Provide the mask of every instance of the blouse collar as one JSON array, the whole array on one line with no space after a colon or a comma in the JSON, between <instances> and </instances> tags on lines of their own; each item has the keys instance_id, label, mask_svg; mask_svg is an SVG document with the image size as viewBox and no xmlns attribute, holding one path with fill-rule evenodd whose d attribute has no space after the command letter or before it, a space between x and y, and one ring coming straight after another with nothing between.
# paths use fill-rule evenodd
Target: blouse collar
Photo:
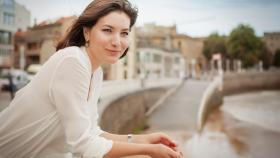
<instances>
[{"instance_id":1,"label":"blouse collar","mask_svg":"<svg viewBox=\"0 0 280 158\"><path fill-rule=\"evenodd\" d=\"M82 53L84 57L85 57L87 61L87 65L89 66L89 69L91 73L92 74L96 72L93 72L91 63L90 58L85 48L85 46L81 46L80 49L81 49L83 53ZM100 66L94 71L99 71L101 68L101 66Z\"/></svg>"}]
</instances>

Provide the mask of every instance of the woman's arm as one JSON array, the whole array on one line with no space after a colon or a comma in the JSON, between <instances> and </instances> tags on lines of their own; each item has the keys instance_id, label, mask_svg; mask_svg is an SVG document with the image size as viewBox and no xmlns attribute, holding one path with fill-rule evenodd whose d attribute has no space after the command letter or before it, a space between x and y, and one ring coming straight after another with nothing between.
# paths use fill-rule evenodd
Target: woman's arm
<instances>
[{"instance_id":1,"label":"woman's arm","mask_svg":"<svg viewBox=\"0 0 280 158\"><path fill-rule=\"evenodd\" d=\"M88 93L90 80L90 73L80 60L74 56L70 55L65 57L57 64L56 68L53 72L49 86L49 97L51 102L58 115L65 138L66 143L71 147L71 151L75 156L80 157L102 157L111 149L113 145L113 141L105 139L105 138L95 134L92 131L92 123L88 112L87 106L89 106L87 100Z\"/></svg>"},{"instance_id":2,"label":"woman's arm","mask_svg":"<svg viewBox=\"0 0 280 158\"><path fill-rule=\"evenodd\" d=\"M101 135L101 136L114 141L124 142L128 142L128 135L122 135L109 133L104 131ZM134 143L143 144L148 143L146 136L147 135L133 135L132 142L130 143Z\"/></svg>"},{"instance_id":3,"label":"woman's arm","mask_svg":"<svg viewBox=\"0 0 280 158\"><path fill-rule=\"evenodd\" d=\"M133 135L132 142L132 143L145 144L163 144L167 146L172 148L173 149L177 147L177 144L166 134L161 132L157 132L155 133L147 134ZM126 142L128 141L128 137L127 135L123 135L113 134L103 131L105 132L101 134L101 136L114 141Z\"/></svg>"},{"instance_id":4,"label":"woman's arm","mask_svg":"<svg viewBox=\"0 0 280 158\"><path fill-rule=\"evenodd\" d=\"M182 155L178 152L174 151L170 148L164 145L160 144L140 144L130 143L115 141L113 144L113 146L110 151L106 154L105 154L104 158L115 158L124 156L139 155L148 155L152 157L153 158L182 158Z\"/></svg>"}]
</instances>

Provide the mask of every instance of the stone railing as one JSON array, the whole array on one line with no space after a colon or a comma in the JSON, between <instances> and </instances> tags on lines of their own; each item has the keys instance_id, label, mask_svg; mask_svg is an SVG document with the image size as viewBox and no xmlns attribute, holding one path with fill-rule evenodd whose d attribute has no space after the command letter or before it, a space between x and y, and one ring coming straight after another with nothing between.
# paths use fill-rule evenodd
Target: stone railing
<instances>
[{"instance_id":1,"label":"stone railing","mask_svg":"<svg viewBox=\"0 0 280 158\"><path fill-rule=\"evenodd\" d=\"M203 95L203 99L201 101L199 109L197 123L198 131L201 131L203 127L208 115L215 109L222 105L223 101L223 97L226 96L241 93L253 91L264 90L280 90L280 70L273 70L275 71L255 72L230 73L221 76L217 76L212 82L206 90Z\"/></svg>"},{"instance_id":2,"label":"stone railing","mask_svg":"<svg viewBox=\"0 0 280 158\"><path fill-rule=\"evenodd\" d=\"M151 80L125 80L117 81L119 80L109 81L104 81L100 98L99 109L99 114L102 115L103 111L112 103L118 99L129 94L137 92L154 88L169 87L174 85L178 85L180 83L181 79L175 78L161 78L163 79Z\"/></svg>"},{"instance_id":3,"label":"stone railing","mask_svg":"<svg viewBox=\"0 0 280 158\"><path fill-rule=\"evenodd\" d=\"M230 74L226 74L224 77L223 90L223 94L227 96L228 95L245 92L260 90L269 90L280 89L280 70L273 70L275 71L255 72L246 72Z\"/></svg>"},{"instance_id":4,"label":"stone railing","mask_svg":"<svg viewBox=\"0 0 280 158\"><path fill-rule=\"evenodd\" d=\"M181 79L162 79L156 81L152 80L148 80L144 81L144 83L139 80L125 81L108 81L104 83L103 90L101 96L101 100L99 105L100 123L102 129L114 133L129 133L133 131L137 127L139 127L144 124L147 114L159 100L162 100L162 97L170 91L171 87L175 87L179 85L182 81Z\"/></svg>"}]
</instances>

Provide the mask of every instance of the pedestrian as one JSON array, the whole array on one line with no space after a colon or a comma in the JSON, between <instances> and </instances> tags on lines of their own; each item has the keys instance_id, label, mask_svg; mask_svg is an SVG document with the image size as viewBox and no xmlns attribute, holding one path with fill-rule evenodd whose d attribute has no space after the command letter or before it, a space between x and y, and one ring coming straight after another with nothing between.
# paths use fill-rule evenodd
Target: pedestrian
<instances>
[{"instance_id":1,"label":"pedestrian","mask_svg":"<svg viewBox=\"0 0 280 158\"><path fill-rule=\"evenodd\" d=\"M114 134L101 130L97 123L98 116L97 109L97 103L100 93L103 73L100 65L107 64L113 64L119 59L125 56L128 50L128 38L131 28L135 23L137 16L137 9L130 4L127 0L94 0L89 4L78 18L73 24L64 37L57 45L57 51L43 66L30 83L16 93L15 97L8 107L0 113L0 158L71 158L75 157L92 158L115 158L123 156L136 155L148 155L154 158L178 158L182 157L173 140L163 133L155 133L139 135L120 135Z\"/></svg>"},{"instance_id":2,"label":"pedestrian","mask_svg":"<svg viewBox=\"0 0 280 158\"><path fill-rule=\"evenodd\" d=\"M11 99L13 99L16 91L16 86L14 82L13 77L12 70L9 70L8 74L7 78L8 76L8 82L9 80L8 84L9 82L8 86L8 90L10 93Z\"/></svg>"}]
</instances>

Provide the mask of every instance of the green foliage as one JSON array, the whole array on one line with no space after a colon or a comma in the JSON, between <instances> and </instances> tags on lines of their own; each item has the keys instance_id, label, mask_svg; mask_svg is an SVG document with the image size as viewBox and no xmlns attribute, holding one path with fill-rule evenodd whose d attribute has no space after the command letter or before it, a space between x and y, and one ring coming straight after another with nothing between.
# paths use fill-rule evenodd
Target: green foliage
<instances>
[{"instance_id":1,"label":"green foliage","mask_svg":"<svg viewBox=\"0 0 280 158\"><path fill-rule=\"evenodd\" d=\"M280 67L280 49L277 49L275 52L273 64L275 65L273 66Z\"/></svg>"},{"instance_id":2,"label":"green foliage","mask_svg":"<svg viewBox=\"0 0 280 158\"><path fill-rule=\"evenodd\" d=\"M241 24L239 26L232 30L228 39L227 44L227 50L228 56L235 59L239 59L242 61L243 67L250 67L255 65L258 61L262 54L265 49L265 45L261 40L261 39L256 36L254 30L250 26Z\"/></svg>"},{"instance_id":3,"label":"green foliage","mask_svg":"<svg viewBox=\"0 0 280 158\"><path fill-rule=\"evenodd\" d=\"M139 134L143 132L144 131L149 128L147 124L146 120L143 120L137 127L133 129L132 133L135 134Z\"/></svg>"},{"instance_id":4,"label":"green foliage","mask_svg":"<svg viewBox=\"0 0 280 158\"><path fill-rule=\"evenodd\" d=\"M226 42L225 37L221 36L217 33L212 33L207 39L204 43L203 52L204 56L208 59L206 60L211 60L213 54L220 53L224 56L226 55Z\"/></svg>"}]
</instances>

